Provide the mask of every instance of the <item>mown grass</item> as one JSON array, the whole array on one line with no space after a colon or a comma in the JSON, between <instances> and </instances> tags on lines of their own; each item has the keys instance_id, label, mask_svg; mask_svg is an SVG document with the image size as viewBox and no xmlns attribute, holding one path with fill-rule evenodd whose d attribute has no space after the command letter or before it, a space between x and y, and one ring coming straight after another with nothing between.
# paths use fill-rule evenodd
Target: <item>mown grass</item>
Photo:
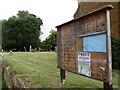
<instances>
[{"instance_id":1,"label":"mown grass","mask_svg":"<svg viewBox=\"0 0 120 90\"><path fill-rule=\"evenodd\" d=\"M2 66L1 68L2 64L2 57L0 55L0 90L2 89Z\"/></svg>"},{"instance_id":2,"label":"mown grass","mask_svg":"<svg viewBox=\"0 0 120 90\"><path fill-rule=\"evenodd\" d=\"M10 67L13 73L15 73L18 77L19 78L24 81L28 83L28 85L32 88L101 88L103 87L103 83L99 81L88 78L75 74L68 72L66 72L66 84L64 85L61 84L60 80L59 69L57 69L57 57L56 53L52 52L35 52L37 53L29 52L13 52L13 55L9 55L9 53L2 53L2 54L4 57L4 63ZM117 71L113 71L113 83L115 88L119 87L118 86L118 75Z\"/></svg>"},{"instance_id":3,"label":"mown grass","mask_svg":"<svg viewBox=\"0 0 120 90\"><path fill-rule=\"evenodd\" d=\"M7 90L8 88L5 83L4 79L2 75L2 57L0 53L0 90L4 90L3 89Z\"/></svg>"},{"instance_id":4,"label":"mown grass","mask_svg":"<svg viewBox=\"0 0 120 90\"><path fill-rule=\"evenodd\" d=\"M0 70L0 90L2 89L2 74Z\"/></svg>"}]
</instances>

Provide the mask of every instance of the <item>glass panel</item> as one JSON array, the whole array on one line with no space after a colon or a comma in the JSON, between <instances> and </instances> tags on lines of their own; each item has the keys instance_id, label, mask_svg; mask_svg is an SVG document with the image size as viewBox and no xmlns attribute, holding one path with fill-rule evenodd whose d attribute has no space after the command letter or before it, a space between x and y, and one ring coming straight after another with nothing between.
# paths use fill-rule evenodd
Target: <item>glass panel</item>
<instances>
[{"instance_id":1,"label":"glass panel","mask_svg":"<svg viewBox=\"0 0 120 90\"><path fill-rule=\"evenodd\" d=\"M83 44L84 48L83 51L97 52L106 52L106 34L99 34L101 35L97 35L87 36L83 38Z\"/></svg>"}]
</instances>

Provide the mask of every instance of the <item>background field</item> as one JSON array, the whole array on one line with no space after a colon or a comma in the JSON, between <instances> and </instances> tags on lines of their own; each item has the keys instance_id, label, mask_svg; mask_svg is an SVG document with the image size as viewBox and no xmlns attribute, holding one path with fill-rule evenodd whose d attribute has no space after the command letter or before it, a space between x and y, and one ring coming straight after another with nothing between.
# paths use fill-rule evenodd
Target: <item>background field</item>
<instances>
[{"instance_id":1,"label":"background field","mask_svg":"<svg viewBox=\"0 0 120 90\"><path fill-rule=\"evenodd\" d=\"M66 84L64 85L61 84L60 79L59 71L60 71L57 67L57 54L53 52L35 52L37 53L31 52L13 52L12 56L11 54L10 56L9 53L1 53L4 57L4 63L10 67L13 73L14 73L18 76L17 77L28 83L28 84L31 88L35 87L33 88L101 88L103 87L103 83L99 81L91 79L75 74L68 72L66 72ZM118 86L118 72L117 70L113 70L113 80L114 88L117 88Z\"/></svg>"}]
</instances>

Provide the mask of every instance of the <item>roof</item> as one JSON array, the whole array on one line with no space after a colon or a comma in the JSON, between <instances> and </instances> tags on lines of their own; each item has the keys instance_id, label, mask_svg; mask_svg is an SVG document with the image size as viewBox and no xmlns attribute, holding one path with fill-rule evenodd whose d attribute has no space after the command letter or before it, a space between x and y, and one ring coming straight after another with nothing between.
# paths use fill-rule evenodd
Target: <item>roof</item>
<instances>
[{"instance_id":1,"label":"roof","mask_svg":"<svg viewBox=\"0 0 120 90\"><path fill-rule=\"evenodd\" d=\"M110 10L114 8L112 5L108 5L106 6L93 11L86 14L75 19L73 19L60 25L56 26L56 28L60 27L61 26L74 21L84 17L90 15L90 14L98 12L104 10Z\"/></svg>"}]
</instances>

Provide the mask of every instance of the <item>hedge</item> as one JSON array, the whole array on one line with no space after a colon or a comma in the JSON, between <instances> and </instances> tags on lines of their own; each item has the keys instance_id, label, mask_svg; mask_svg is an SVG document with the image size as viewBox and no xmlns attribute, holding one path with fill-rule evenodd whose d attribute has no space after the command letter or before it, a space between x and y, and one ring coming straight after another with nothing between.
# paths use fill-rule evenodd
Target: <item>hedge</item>
<instances>
[{"instance_id":1,"label":"hedge","mask_svg":"<svg viewBox=\"0 0 120 90\"><path fill-rule=\"evenodd\" d=\"M120 70L120 39L113 37L111 38L112 46L112 67L113 69L117 69Z\"/></svg>"}]
</instances>

